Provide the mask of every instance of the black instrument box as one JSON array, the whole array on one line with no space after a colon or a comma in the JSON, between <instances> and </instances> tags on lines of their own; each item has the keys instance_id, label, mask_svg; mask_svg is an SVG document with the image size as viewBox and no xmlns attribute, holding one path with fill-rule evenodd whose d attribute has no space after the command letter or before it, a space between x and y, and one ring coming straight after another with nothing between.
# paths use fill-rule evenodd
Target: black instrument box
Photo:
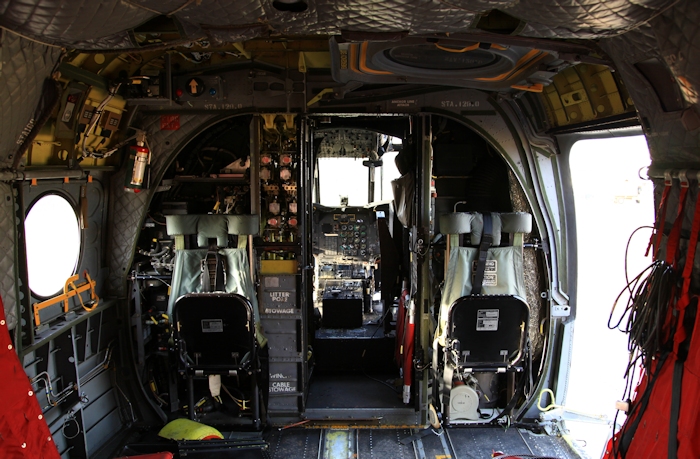
<instances>
[{"instance_id":1,"label":"black instrument box","mask_svg":"<svg viewBox=\"0 0 700 459\"><path fill-rule=\"evenodd\" d=\"M344 328L346 329L362 327L363 315L363 304L364 298L362 285L362 281L329 281L326 285L323 296L323 324L324 328Z\"/></svg>"}]
</instances>

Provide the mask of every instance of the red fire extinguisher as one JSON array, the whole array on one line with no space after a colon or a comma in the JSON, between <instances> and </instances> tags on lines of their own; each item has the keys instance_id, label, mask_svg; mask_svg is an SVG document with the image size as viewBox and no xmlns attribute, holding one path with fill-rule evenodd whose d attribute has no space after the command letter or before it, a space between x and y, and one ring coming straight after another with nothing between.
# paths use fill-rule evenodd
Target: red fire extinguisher
<instances>
[{"instance_id":1,"label":"red fire extinguisher","mask_svg":"<svg viewBox=\"0 0 700 459\"><path fill-rule=\"evenodd\" d=\"M137 134L136 145L130 146L127 161L126 169L127 171L125 179L125 190L131 192L137 193L144 189L148 189L148 184L147 175L149 171L150 161L150 152L146 145L145 136L145 132L139 131Z\"/></svg>"}]
</instances>

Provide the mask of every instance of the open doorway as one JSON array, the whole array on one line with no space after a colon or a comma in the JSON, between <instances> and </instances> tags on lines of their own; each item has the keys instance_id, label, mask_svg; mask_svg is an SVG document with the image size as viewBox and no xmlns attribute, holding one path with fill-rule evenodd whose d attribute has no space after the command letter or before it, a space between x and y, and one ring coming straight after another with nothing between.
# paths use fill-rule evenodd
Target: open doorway
<instances>
[{"instance_id":1,"label":"open doorway","mask_svg":"<svg viewBox=\"0 0 700 459\"><path fill-rule=\"evenodd\" d=\"M580 140L571 149L570 160L576 212L578 256L578 294L571 369L566 404L567 408L595 415L605 415L612 423L616 416L615 401L623 397L625 386L624 373L628 363L627 335L607 327L609 315L616 298L628 282L651 263L644 255L651 231L654 220L653 187L651 182L641 178L650 161L648 147L644 135L624 137ZM590 458L599 458L612 431L611 425L566 421L572 437ZM624 413L620 412L615 422L624 423Z\"/></svg>"},{"instance_id":2,"label":"open doorway","mask_svg":"<svg viewBox=\"0 0 700 459\"><path fill-rule=\"evenodd\" d=\"M375 417L369 410L377 410L377 416L388 409L406 409L401 397L402 382L395 361L395 336L391 331L395 313L396 286L382 283L382 272L388 257L387 244L392 245L394 257L396 252L392 234L402 230L394 226L391 181L401 177L393 161L401 145L401 140L386 134L360 129L334 128L315 132L315 140L312 242L314 276L313 290L314 324L311 340L314 359L307 404L307 416L317 414L323 416L326 410L335 410L333 417L338 417L339 410L361 410L371 417ZM348 413L347 417L356 417L360 413Z\"/></svg>"}]
</instances>

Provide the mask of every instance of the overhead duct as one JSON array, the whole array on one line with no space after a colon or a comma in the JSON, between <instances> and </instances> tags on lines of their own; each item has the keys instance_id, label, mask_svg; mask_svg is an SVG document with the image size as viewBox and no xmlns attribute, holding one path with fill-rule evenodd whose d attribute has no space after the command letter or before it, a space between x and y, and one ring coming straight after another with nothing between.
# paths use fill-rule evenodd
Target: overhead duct
<instances>
[{"instance_id":1,"label":"overhead duct","mask_svg":"<svg viewBox=\"0 0 700 459\"><path fill-rule=\"evenodd\" d=\"M544 86L550 83L555 73L546 69L559 60L554 54L538 49L466 40L406 38L398 41L366 41L355 43L339 43L333 38L330 43L333 76L336 81L344 83L358 81L373 84L394 84L398 83L435 84L496 90L511 89L541 92Z\"/></svg>"}]
</instances>

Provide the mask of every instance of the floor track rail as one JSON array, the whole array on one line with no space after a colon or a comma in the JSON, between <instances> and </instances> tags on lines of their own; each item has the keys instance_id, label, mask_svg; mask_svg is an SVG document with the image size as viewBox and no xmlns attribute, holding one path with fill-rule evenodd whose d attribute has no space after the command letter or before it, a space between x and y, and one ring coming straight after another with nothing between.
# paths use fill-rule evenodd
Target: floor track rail
<instances>
[{"instance_id":1,"label":"floor track rail","mask_svg":"<svg viewBox=\"0 0 700 459\"><path fill-rule=\"evenodd\" d=\"M295 428L275 431L266 439L270 448L264 453L265 459L385 459L477 459L491 457L492 451L502 451L507 454L549 456L565 459L579 459L578 455L570 448L562 438L533 433L513 427L509 429L486 427L441 429L395 428L365 428L335 426L326 428Z\"/></svg>"}]
</instances>

